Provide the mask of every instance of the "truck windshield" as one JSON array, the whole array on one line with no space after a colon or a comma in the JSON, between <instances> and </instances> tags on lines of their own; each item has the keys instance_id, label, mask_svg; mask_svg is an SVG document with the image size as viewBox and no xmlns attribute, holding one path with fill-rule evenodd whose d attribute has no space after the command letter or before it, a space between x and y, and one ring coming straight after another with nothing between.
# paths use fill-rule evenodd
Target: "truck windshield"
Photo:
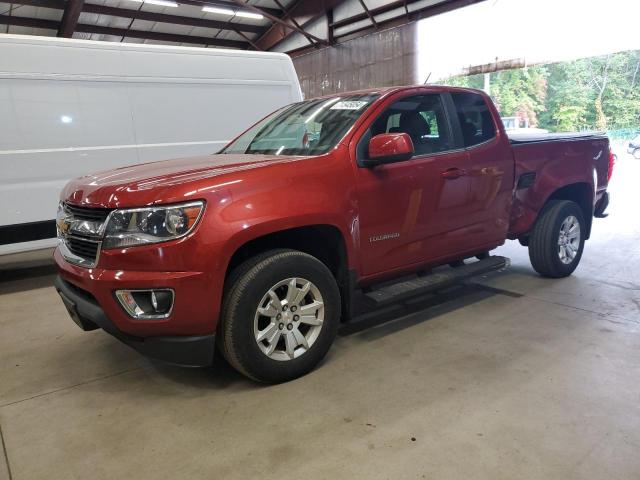
<instances>
[{"instance_id":1,"label":"truck windshield","mask_svg":"<svg viewBox=\"0 0 640 480\"><path fill-rule=\"evenodd\" d=\"M318 155L326 153L338 143L356 120L380 94L373 93L311 100L290 105L273 113L261 121L224 148L220 153L231 154L239 154L312 155Z\"/></svg>"}]
</instances>

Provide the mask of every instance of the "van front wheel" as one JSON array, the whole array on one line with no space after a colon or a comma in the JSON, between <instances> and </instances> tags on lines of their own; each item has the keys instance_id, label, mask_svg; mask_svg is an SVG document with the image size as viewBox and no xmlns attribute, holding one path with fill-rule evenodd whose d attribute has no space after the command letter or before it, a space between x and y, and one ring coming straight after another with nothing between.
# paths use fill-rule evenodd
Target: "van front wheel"
<instances>
[{"instance_id":1,"label":"van front wheel","mask_svg":"<svg viewBox=\"0 0 640 480\"><path fill-rule=\"evenodd\" d=\"M302 252L291 250L272 250L248 260L237 268L229 278L229 287L225 296L222 317L218 335L224 356L235 369L254 380L270 383L284 382L301 376L313 369L324 357L335 338L340 317L340 294L335 280L329 269L316 258Z\"/></svg>"}]
</instances>

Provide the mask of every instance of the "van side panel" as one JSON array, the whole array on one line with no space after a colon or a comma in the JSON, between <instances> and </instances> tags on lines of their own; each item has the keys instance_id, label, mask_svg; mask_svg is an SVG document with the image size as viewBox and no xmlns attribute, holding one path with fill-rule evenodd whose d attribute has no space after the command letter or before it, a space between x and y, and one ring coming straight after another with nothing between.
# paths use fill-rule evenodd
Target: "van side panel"
<instances>
[{"instance_id":1,"label":"van side panel","mask_svg":"<svg viewBox=\"0 0 640 480\"><path fill-rule=\"evenodd\" d=\"M0 232L11 231L13 239L25 223L54 220L60 190L69 180L89 173L144 162L214 153L243 130L277 108L301 100L301 91L290 57L280 54L211 49L126 44L6 35L0 38L0 117L8 120L0 131L0 205ZM0 241L0 255L55 244L40 241L19 247Z\"/></svg>"}]
</instances>

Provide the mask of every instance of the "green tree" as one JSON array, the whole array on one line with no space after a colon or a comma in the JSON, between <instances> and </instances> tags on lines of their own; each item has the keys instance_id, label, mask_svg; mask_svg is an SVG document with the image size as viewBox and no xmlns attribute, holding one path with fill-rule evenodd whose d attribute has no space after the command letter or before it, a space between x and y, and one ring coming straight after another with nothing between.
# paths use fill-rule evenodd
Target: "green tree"
<instances>
[{"instance_id":1,"label":"green tree","mask_svg":"<svg viewBox=\"0 0 640 480\"><path fill-rule=\"evenodd\" d=\"M541 116L540 127L555 131L574 131L584 129L591 119L589 105L594 106L590 99L590 90L587 83L587 77L585 67L577 62L569 62L567 63L553 64L548 66L546 109L545 113Z\"/></svg>"},{"instance_id":2,"label":"green tree","mask_svg":"<svg viewBox=\"0 0 640 480\"><path fill-rule=\"evenodd\" d=\"M636 50L578 60L491 73L490 78L491 94L502 116L519 116L528 118L531 126L536 126L554 131L572 131L593 129L610 130L626 129L631 132L640 129L640 50ZM444 84L478 88L482 88L484 84L483 75L449 78Z\"/></svg>"},{"instance_id":3,"label":"green tree","mask_svg":"<svg viewBox=\"0 0 640 480\"><path fill-rule=\"evenodd\" d=\"M537 126L539 114L545 111L545 101L547 88L546 83L547 72L545 66L534 66L527 68L497 72L491 76L491 93L500 111L503 116L518 116L528 119L531 126Z\"/></svg>"}]
</instances>

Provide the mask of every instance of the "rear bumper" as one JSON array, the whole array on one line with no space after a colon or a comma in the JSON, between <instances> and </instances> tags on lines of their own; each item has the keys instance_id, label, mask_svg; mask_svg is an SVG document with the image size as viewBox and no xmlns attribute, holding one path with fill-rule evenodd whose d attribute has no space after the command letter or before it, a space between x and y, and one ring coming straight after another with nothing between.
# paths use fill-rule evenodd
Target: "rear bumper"
<instances>
[{"instance_id":1,"label":"rear bumper","mask_svg":"<svg viewBox=\"0 0 640 480\"><path fill-rule=\"evenodd\" d=\"M80 328L87 331L101 328L131 347L146 356L171 363L186 366L207 366L212 364L215 346L215 334L192 336L174 336L138 337L123 332L117 328L90 293L77 287L58 276L55 281L55 286L72 318Z\"/></svg>"},{"instance_id":2,"label":"rear bumper","mask_svg":"<svg viewBox=\"0 0 640 480\"><path fill-rule=\"evenodd\" d=\"M605 211L609 205L610 197L609 193L605 192L595 205L594 213L594 217L599 218L604 218L609 215Z\"/></svg>"}]
</instances>

